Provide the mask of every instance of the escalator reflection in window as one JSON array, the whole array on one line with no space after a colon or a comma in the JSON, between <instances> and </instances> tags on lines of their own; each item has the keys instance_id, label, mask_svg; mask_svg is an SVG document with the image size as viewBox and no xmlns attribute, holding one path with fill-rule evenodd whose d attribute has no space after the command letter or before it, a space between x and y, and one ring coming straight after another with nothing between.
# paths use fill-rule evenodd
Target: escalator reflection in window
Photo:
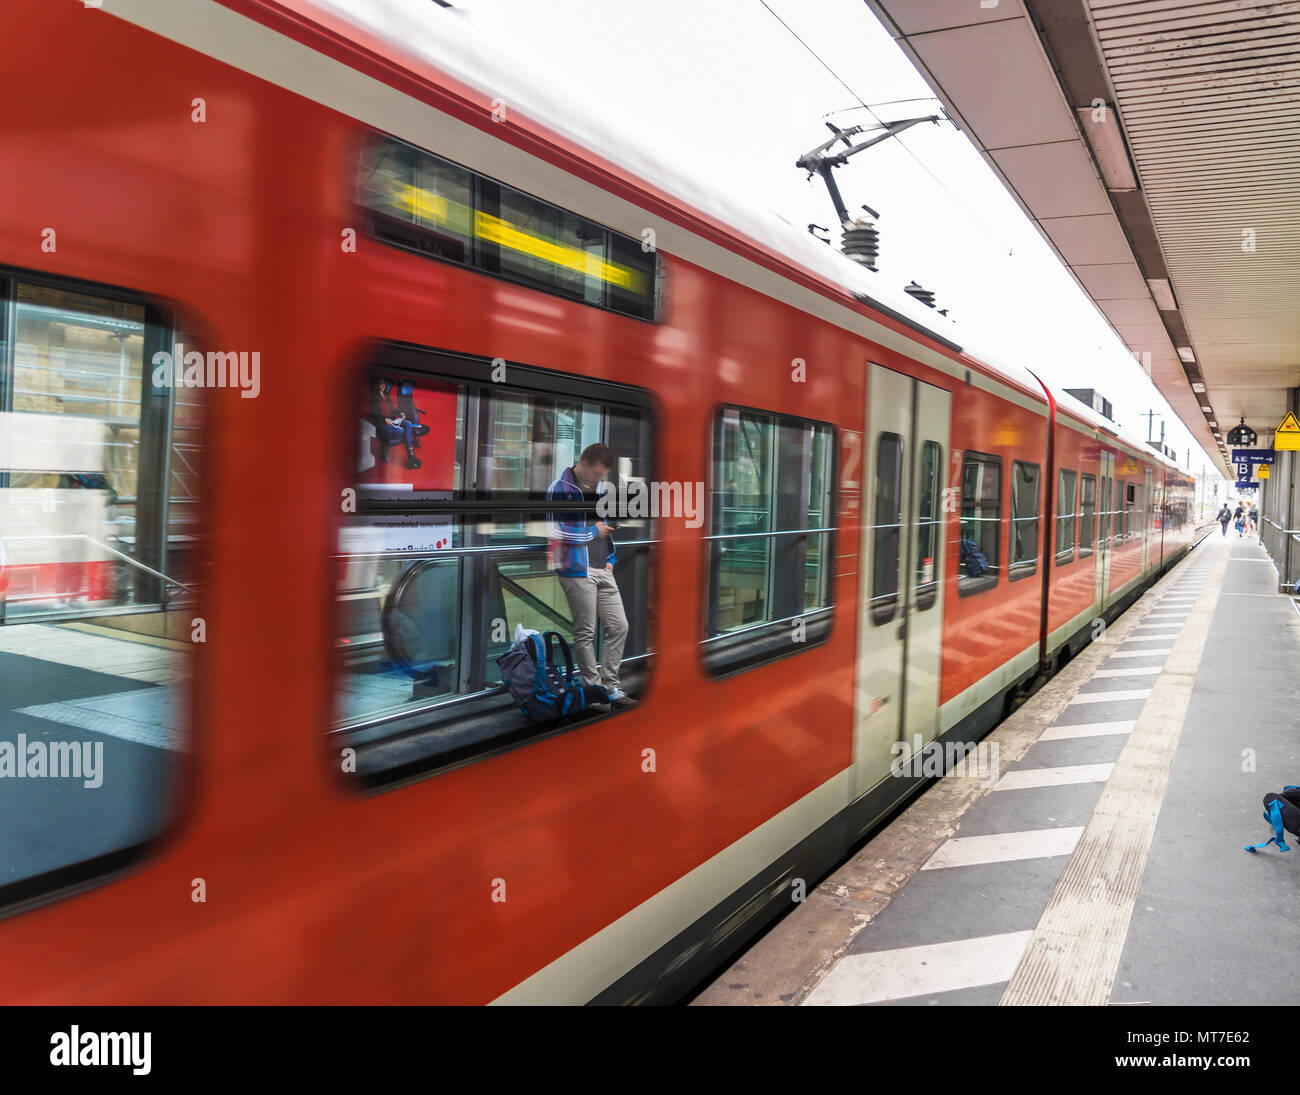
<instances>
[{"instance_id":1,"label":"escalator reflection in window","mask_svg":"<svg viewBox=\"0 0 1300 1095\"><path fill-rule=\"evenodd\" d=\"M333 733L339 744L369 749L359 774L380 783L412 762L429 769L555 728L528 722L503 686L497 659L511 647L517 629L557 632L574 645L572 612L551 556L555 502L547 500L547 490L591 443L607 444L617 456L608 480L613 488L650 476L651 427L647 397L626 388L511 365L511 385L483 383L486 372L476 361L390 347L371 375L387 377L394 391L405 391L428 432L404 434L413 459L379 458L374 413L361 409L362 455L358 468L359 513L346 519L339 533L339 629L335 643L340 675ZM649 650L649 567L653 519L626 517L617 520L615 578L629 626L622 664L624 685L642 690ZM594 523L596 515L569 501L579 525ZM402 427L404 415L385 406L378 416Z\"/></svg>"}]
</instances>

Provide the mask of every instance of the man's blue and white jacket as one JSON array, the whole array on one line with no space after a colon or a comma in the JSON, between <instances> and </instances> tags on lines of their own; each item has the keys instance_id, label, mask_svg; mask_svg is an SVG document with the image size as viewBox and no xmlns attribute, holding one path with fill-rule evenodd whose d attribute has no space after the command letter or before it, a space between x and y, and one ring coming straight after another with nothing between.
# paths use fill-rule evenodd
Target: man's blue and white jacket
<instances>
[{"instance_id":1,"label":"man's blue and white jacket","mask_svg":"<svg viewBox=\"0 0 1300 1095\"><path fill-rule=\"evenodd\" d=\"M586 521L591 513L549 513L547 525L552 566L560 577L587 577L589 562L587 544L598 536L595 525ZM561 475L549 486L547 500L582 501L588 497L574 478L572 467L566 467ZM606 562L613 565L616 561L613 538L609 536L609 553ZM603 481L597 485L597 495L603 493L606 485Z\"/></svg>"}]
</instances>

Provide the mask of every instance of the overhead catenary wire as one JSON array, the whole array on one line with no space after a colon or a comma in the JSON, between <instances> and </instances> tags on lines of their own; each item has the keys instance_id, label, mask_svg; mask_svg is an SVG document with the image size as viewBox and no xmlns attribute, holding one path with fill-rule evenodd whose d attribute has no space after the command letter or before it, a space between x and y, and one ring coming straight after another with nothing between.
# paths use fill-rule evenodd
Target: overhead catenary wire
<instances>
[{"instance_id":1,"label":"overhead catenary wire","mask_svg":"<svg viewBox=\"0 0 1300 1095\"><path fill-rule=\"evenodd\" d=\"M942 102L937 96L926 96L900 99L868 104L864 104L827 112L822 118L830 117L838 114L863 110L874 111L874 108L879 107L917 102Z\"/></svg>"},{"instance_id":2,"label":"overhead catenary wire","mask_svg":"<svg viewBox=\"0 0 1300 1095\"><path fill-rule=\"evenodd\" d=\"M824 70L860 104L860 108L867 110L880 126L885 124L875 111L771 6L766 0L758 0L762 5L777 21L817 62ZM897 142L942 191L1002 250L1009 256L1014 257L1013 250L979 218L965 203L961 201L906 143L896 137ZM936 97L924 97L914 101L924 101ZM914 100L895 100L900 103ZM884 103L878 105L893 105Z\"/></svg>"},{"instance_id":3,"label":"overhead catenary wire","mask_svg":"<svg viewBox=\"0 0 1300 1095\"><path fill-rule=\"evenodd\" d=\"M1028 286L1029 282L1026 271L1014 252L1014 248L1009 246L972 210L940 178L900 137L894 138L915 162L968 218L1011 260L1017 276ZM818 54L766 0L758 1L781 26L860 106L830 112L823 117L863 108L883 128L885 124L870 104ZM920 101L940 101L936 95L881 102L874 106L885 106ZM1164 400L1172 413L1172 406L1148 376L1153 391ZM1193 437L1189 429L1187 437Z\"/></svg>"}]
</instances>

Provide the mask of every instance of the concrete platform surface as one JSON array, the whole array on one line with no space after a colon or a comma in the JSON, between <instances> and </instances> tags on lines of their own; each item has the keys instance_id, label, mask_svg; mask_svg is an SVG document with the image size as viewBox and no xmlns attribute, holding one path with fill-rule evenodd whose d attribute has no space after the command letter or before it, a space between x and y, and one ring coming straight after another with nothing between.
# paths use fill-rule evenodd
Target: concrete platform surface
<instances>
[{"instance_id":1,"label":"concrete platform surface","mask_svg":"<svg viewBox=\"0 0 1300 1095\"><path fill-rule=\"evenodd\" d=\"M988 738L998 744L998 775L949 776L937 782L694 1000L695 1004L951 1005L1154 1004L1220 1005L1300 1003L1300 988L1278 959L1300 951L1300 851L1243 852L1271 834L1261 815L1263 794L1300 781L1300 615L1290 599L1276 593L1276 572L1256 540L1213 533Z\"/></svg>"}]
</instances>

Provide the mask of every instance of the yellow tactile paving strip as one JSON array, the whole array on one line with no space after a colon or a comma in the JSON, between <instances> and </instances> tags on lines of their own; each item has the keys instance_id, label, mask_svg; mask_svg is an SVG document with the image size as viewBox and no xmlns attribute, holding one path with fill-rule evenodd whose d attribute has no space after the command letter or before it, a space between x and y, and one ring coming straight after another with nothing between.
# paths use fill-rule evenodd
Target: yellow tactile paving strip
<instances>
[{"instance_id":1,"label":"yellow tactile paving strip","mask_svg":"<svg viewBox=\"0 0 1300 1095\"><path fill-rule=\"evenodd\" d=\"M1104 1005L1108 1003L1156 827L1169 776L1229 558L1227 551L1214 563L1106 785L1093 814L1047 904L1027 948L1000 1001L1003 1005Z\"/></svg>"}]
</instances>

